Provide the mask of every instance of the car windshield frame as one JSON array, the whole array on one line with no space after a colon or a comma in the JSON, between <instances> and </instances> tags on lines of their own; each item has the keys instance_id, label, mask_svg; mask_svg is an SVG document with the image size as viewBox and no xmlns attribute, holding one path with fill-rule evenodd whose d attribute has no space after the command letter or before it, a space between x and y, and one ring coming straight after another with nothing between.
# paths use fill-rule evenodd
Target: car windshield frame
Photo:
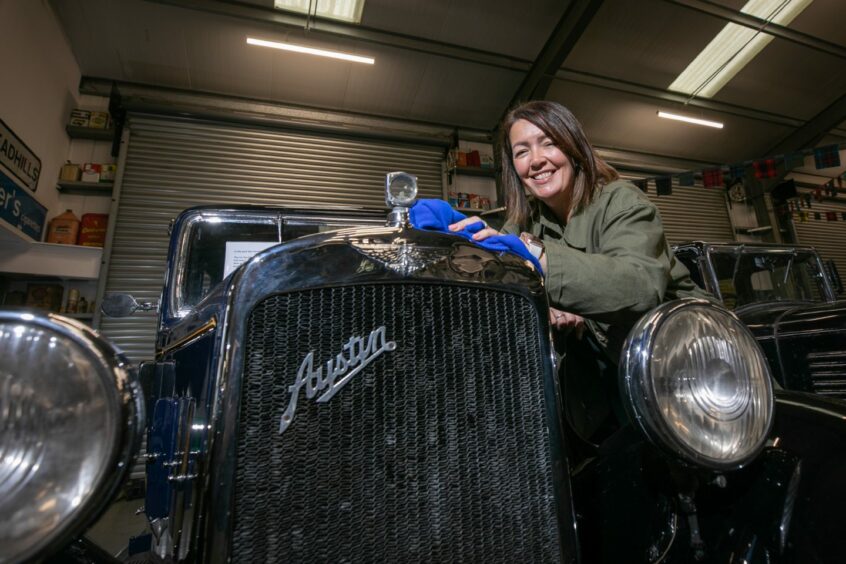
<instances>
[{"instance_id":1,"label":"car windshield frame","mask_svg":"<svg viewBox=\"0 0 846 564\"><path fill-rule=\"evenodd\" d=\"M211 249L207 251L221 255L214 258L215 270L224 270L212 274L199 292L189 290L188 285L196 276L190 271L199 247L194 240L201 229L220 224L221 229L243 226L243 236L225 238L224 243L246 244L239 252L252 256L267 247L279 244L307 234L353 227L384 225L384 218L369 217L350 211L350 215L326 213L304 214L293 211L225 209L202 209L190 214L177 224L176 245L170 260L169 271L166 282L169 291L167 295L169 317L182 318L189 314L200 301L218 284L224 280L231 271L227 271L227 249L217 244L217 250ZM239 260L230 267L241 265Z\"/></svg>"},{"instance_id":2,"label":"car windshield frame","mask_svg":"<svg viewBox=\"0 0 846 564\"><path fill-rule=\"evenodd\" d=\"M726 307L733 309L756 304L777 302L826 303L835 300L822 261L814 249L799 247L770 248L757 246L735 245L713 245L706 249L707 262L714 292Z\"/></svg>"}]
</instances>

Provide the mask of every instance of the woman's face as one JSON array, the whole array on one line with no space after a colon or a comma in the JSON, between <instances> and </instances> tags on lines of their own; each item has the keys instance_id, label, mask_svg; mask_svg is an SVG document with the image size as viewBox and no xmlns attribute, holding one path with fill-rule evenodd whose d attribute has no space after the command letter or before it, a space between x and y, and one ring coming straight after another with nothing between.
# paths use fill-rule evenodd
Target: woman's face
<instances>
[{"instance_id":1,"label":"woman's face","mask_svg":"<svg viewBox=\"0 0 846 564\"><path fill-rule=\"evenodd\" d=\"M564 209L568 202L568 196L574 182L575 174L570 158L560 149L553 142L542 130L527 120L521 119L513 124L508 135L512 151L513 165L524 187L535 197L542 201L554 210Z\"/></svg>"}]
</instances>

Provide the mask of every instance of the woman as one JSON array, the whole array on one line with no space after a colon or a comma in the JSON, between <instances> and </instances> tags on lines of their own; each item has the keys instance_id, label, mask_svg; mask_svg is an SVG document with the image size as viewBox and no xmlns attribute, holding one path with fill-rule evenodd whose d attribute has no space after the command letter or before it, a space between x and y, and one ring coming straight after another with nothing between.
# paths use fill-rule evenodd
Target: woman
<instances>
[{"instance_id":1,"label":"woman","mask_svg":"<svg viewBox=\"0 0 846 564\"><path fill-rule=\"evenodd\" d=\"M662 302L686 296L707 297L692 281L686 268L675 259L666 241L657 207L630 182L620 180L616 171L599 157L588 142L580 124L568 109L555 102L533 101L514 108L503 120L501 144L502 179L508 212L504 233L521 233L522 240L539 239L542 246L540 262L544 270L551 306L550 319L555 327L580 330L585 323L615 363L627 332L638 318ZM488 227L473 236L477 241L500 233ZM481 219L472 217L450 226L453 231Z\"/></svg>"}]
</instances>

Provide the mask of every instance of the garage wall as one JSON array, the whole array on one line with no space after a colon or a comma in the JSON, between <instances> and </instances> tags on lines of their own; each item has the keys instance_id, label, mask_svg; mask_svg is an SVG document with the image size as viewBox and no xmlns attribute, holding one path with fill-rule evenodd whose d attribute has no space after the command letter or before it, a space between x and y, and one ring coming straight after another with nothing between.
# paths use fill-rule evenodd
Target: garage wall
<instances>
[{"instance_id":1,"label":"garage wall","mask_svg":"<svg viewBox=\"0 0 846 564\"><path fill-rule=\"evenodd\" d=\"M846 203L826 199L821 202L813 201L810 209L802 207L802 211L808 212L809 217L807 222L800 222L796 211L792 215L793 223L798 244L814 246L824 260L833 259L842 279L846 280L846 223L842 214L846 211ZM835 212L837 221L826 221L826 212ZM818 212L822 215L820 220L814 219L814 212Z\"/></svg>"},{"instance_id":2,"label":"garage wall","mask_svg":"<svg viewBox=\"0 0 846 564\"><path fill-rule=\"evenodd\" d=\"M138 114L129 116L129 134L119 191L112 241L105 277L105 291L129 293L141 301L159 301L163 284L170 220L189 207L208 204L266 204L308 208L328 204L384 208L384 177L387 172L401 170L418 176L420 198L442 198L444 147L337 136L328 134L237 125L171 117ZM152 311L120 319L103 318L98 328L135 362L153 358L156 316Z\"/></svg>"}]
</instances>

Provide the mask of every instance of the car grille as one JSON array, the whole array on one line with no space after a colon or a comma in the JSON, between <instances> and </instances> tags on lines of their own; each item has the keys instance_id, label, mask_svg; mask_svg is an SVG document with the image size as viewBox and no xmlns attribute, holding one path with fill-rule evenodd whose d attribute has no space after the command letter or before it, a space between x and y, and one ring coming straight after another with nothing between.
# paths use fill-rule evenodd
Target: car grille
<instances>
[{"instance_id":1,"label":"car grille","mask_svg":"<svg viewBox=\"0 0 846 564\"><path fill-rule=\"evenodd\" d=\"M246 562L553 562L561 559L543 377L543 362L537 312L528 299L505 292L459 286L382 284L318 289L271 296L259 303L248 317L237 451L232 560ZM307 398L303 388L290 426L280 435L280 419L290 400L289 390L307 353L314 351L314 369L341 353L343 344L382 326L397 346L395 351L384 352L324 404Z\"/></svg>"},{"instance_id":2,"label":"car grille","mask_svg":"<svg viewBox=\"0 0 846 564\"><path fill-rule=\"evenodd\" d=\"M846 399L846 351L810 352L806 359L814 393L828 396Z\"/></svg>"}]
</instances>

